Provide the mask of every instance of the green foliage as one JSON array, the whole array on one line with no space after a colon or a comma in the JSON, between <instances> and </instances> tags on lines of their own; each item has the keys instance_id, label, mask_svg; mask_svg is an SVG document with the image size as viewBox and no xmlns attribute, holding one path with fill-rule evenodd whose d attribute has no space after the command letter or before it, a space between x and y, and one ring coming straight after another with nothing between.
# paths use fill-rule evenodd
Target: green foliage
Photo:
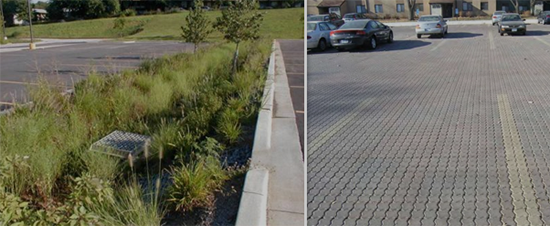
<instances>
[{"instance_id":1,"label":"green foliage","mask_svg":"<svg viewBox=\"0 0 550 226\"><path fill-rule=\"evenodd\" d=\"M194 53L196 52L199 44L205 41L208 36L212 31L210 28L210 21L206 17L203 9L202 8L203 4L202 0L194 0L194 8L190 10L189 14L185 17L185 25L181 27L182 31L182 36L185 41L189 42L194 44Z\"/></svg>"},{"instance_id":2,"label":"green foliage","mask_svg":"<svg viewBox=\"0 0 550 226\"><path fill-rule=\"evenodd\" d=\"M239 47L239 44L244 41L255 40L259 38L260 25L261 25L263 18L263 14L257 11L256 0L242 0L230 5L228 8L222 11L222 16L217 18L214 24L214 28L218 29L224 36L224 39L236 44L236 48L234 54L232 68L232 75L237 71L237 63Z\"/></svg>"},{"instance_id":3,"label":"green foliage","mask_svg":"<svg viewBox=\"0 0 550 226\"><path fill-rule=\"evenodd\" d=\"M240 118L238 113L236 109L231 109L227 108L222 112L218 122L217 130L229 144L233 144L237 142L242 132L240 122Z\"/></svg>"},{"instance_id":4,"label":"green foliage","mask_svg":"<svg viewBox=\"0 0 550 226\"><path fill-rule=\"evenodd\" d=\"M28 20L28 8L27 1L15 0L2 0L3 6L4 16L6 19L7 25L13 25L13 21L12 19L14 15L18 15L16 16L21 20Z\"/></svg>"},{"instance_id":5,"label":"green foliage","mask_svg":"<svg viewBox=\"0 0 550 226\"><path fill-rule=\"evenodd\" d=\"M168 201L179 211L190 211L197 207L203 206L207 204L211 201L211 195L213 191L217 190L228 177L226 172L222 168L218 159L214 157L210 156L209 157L201 158L179 167L174 167L172 170L172 175L173 185L168 188Z\"/></svg>"},{"instance_id":6,"label":"green foliage","mask_svg":"<svg viewBox=\"0 0 550 226\"><path fill-rule=\"evenodd\" d=\"M132 9L128 8L130 9L126 9L120 13L121 17L123 15L129 17L134 16L138 15L137 14L136 10Z\"/></svg>"},{"instance_id":7,"label":"green foliage","mask_svg":"<svg viewBox=\"0 0 550 226\"><path fill-rule=\"evenodd\" d=\"M51 0L47 8L48 16L52 19L56 20L81 18L88 19L104 17L108 17L116 15L120 12L120 4L118 0L87 0L83 1L65 0ZM64 9L70 10L69 18L65 16Z\"/></svg>"},{"instance_id":8,"label":"green foliage","mask_svg":"<svg viewBox=\"0 0 550 226\"><path fill-rule=\"evenodd\" d=\"M120 37L124 36L124 35L123 31L125 27L127 22L124 15L122 15L115 19L113 29L117 31Z\"/></svg>"}]
</instances>

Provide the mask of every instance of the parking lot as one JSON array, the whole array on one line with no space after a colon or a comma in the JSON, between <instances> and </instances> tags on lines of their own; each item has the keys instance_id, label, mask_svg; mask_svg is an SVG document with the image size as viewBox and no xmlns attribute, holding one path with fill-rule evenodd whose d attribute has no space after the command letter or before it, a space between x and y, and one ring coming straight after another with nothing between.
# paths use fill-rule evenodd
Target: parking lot
<instances>
[{"instance_id":1,"label":"parking lot","mask_svg":"<svg viewBox=\"0 0 550 226\"><path fill-rule=\"evenodd\" d=\"M308 225L550 225L550 25L529 25L526 36L500 36L496 27L488 25L469 25L449 26L449 33L444 39L424 37L417 39L413 27L394 27L395 43L382 44L375 50L308 52L308 134L307 184L308 200Z\"/></svg>"},{"instance_id":2,"label":"parking lot","mask_svg":"<svg viewBox=\"0 0 550 226\"><path fill-rule=\"evenodd\" d=\"M61 90L70 89L77 82L87 77L90 73L105 74L111 74L126 70L136 69L143 61L169 54L192 51L192 45L170 41L160 42L123 42L117 41L89 42L76 42L61 41L54 43L39 43L36 50L8 51L17 46L2 46L0 53L0 110L8 108L15 103L23 103L29 101L27 88L35 86L40 79L46 81L53 86L59 86Z\"/></svg>"}]
</instances>

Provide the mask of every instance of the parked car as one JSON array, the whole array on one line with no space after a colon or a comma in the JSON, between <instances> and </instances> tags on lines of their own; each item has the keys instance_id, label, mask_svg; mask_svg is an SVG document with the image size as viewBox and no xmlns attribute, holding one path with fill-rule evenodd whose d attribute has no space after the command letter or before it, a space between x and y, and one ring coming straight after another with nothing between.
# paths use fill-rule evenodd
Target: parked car
<instances>
[{"instance_id":1,"label":"parked car","mask_svg":"<svg viewBox=\"0 0 550 226\"><path fill-rule=\"evenodd\" d=\"M550 24L550 11L544 11L540 13L537 17L537 22L540 24L548 24L546 23Z\"/></svg>"},{"instance_id":2,"label":"parked car","mask_svg":"<svg viewBox=\"0 0 550 226\"><path fill-rule=\"evenodd\" d=\"M393 32L390 27L383 24L378 21L366 19L360 20L350 21L341 26L339 29L330 32L330 40L333 47L340 51L353 48L362 47L367 47L371 49L375 49L379 42L385 41L389 43L393 42Z\"/></svg>"},{"instance_id":3,"label":"parked car","mask_svg":"<svg viewBox=\"0 0 550 226\"><path fill-rule=\"evenodd\" d=\"M422 35L438 35L442 38L448 33L448 29L447 20L444 20L442 16L438 15L426 15L420 17L416 26L415 30L417 37L417 38L421 38Z\"/></svg>"},{"instance_id":4,"label":"parked car","mask_svg":"<svg viewBox=\"0 0 550 226\"><path fill-rule=\"evenodd\" d=\"M330 43L330 31L338 29L336 26L328 22L321 22L318 21L314 22L307 22L307 49L317 49L324 52Z\"/></svg>"},{"instance_id":5,"label":"parked car","mask_svg":"<svg viewBox=\"0 0 550 226\"><path fill-rule=\"evenodd\" d=\"M341 19L341 18L338 14L332 13L331 14L327 14L313 15L308 17L307 20L310 21L322 21L329 22L333 24L338 27L342 26L345 22L345 21Z\"/></svg>"},{"instance_id":6,"label":"parked car","mask_svg":"<svg viewBox=\"0 0 550 226\"><path fill-rule=\"evenodd\" d=\"M343 16L343 19L345 22L350 21L361 19L367 19L365 15L358 13L348 13Z\"/></svg>"},{"instance_id":7,"label":"parked car","mask_svg":"<svg viewBox=\"0 0 550 226\"><path fill-rule=\"evenodd\" d=\"M499 20L501 19L503 13L504 15L505 11L495 11L492 16L492 25L498 24Z\"/></svg>"},{"instance_id":8,"label":"parked car","mask_svg":"<svg viewBox=\"0 0 550 226\"><path fill-rule=\"evenodd\" d=\"M527 30L526 28L525 19L521 19L520 15L516 13L505 13L507 14L503 14L501 19L499 23L499 30L498 30L501 36L505 34L520 34L525 35Z\"/></svg>"}]
</instances>

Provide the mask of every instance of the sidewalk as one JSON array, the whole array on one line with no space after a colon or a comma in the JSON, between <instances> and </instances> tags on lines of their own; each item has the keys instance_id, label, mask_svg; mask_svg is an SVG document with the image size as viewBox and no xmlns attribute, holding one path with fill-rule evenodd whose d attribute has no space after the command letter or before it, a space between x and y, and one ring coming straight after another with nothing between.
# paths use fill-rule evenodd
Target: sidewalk
<instances>
[{"instance_id":1,"label":"sidewalk","mask_svg":"<svg viewBox=\"0 0 550 226\"><path fill-rule=\"evenodd\" d=\"M486 24L491 25L493 21L489 20L468 20L458 21L452 20L454 21L448 21L447 24L450 25L481 25ZM413 21L409 22L399 22L383 23L389 26L400 27L410 26L412 27L416 26L417 22L416 21ZM536 24L538 20L534 19L527 19L524 23L531 24Z\"/></svg>"},{"instance_id":2,"label":"sidewalk","mask_svg":"<svg viewBox=\"0 0 550 226\"><path fill-rule=\"evenodd\" d=\"M266 85L264 92L264 102L259 115L256 131L250 168L246 178L236 223L237 226L246 226L250 225L259 226L267 225L272 226L283 226L304 225L305 221L304 168L299 135L293 103L283 55L279 42L275 41L273 46L274 50L271 56Z\"/></svg>"}]
</instances>

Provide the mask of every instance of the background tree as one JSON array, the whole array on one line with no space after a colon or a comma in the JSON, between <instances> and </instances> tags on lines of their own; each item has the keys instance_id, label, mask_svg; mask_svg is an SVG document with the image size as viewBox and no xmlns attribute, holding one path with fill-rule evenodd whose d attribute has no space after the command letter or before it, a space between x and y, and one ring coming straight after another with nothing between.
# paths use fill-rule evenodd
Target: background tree
<instances>
[{"instance_id":1,"label":"background tree","mask_svg":"<svg viewBox=\"0 0 550 226\"><path fill-rule=\"evenodd\" d=\"M517 13L519 14L520 13L519 10L519 0L510 0L510 1L514 7L516 12Z\"/></svg>"},{"instance_id":2,"label":"background tree","mask_svg":"<svg viewBox=\"0 0 550 226\"><path fill-rule=\"evenodd\" d=\"M234 53L232 69L232 74L235 74L237 67L237 63L239 51L239 44L244 41L255 40L259 38L259 31L261 23L263 19L263 14L257 11L257 6L255 0L242 0L230 5L227 9L222 11L222 16L217 18L214 27L224 34L224 39L236 44L236 48Z\"/></svg>"},{"instance_id":3,"label":"background tree","mask_svg":"<svg viewBox=\"0 0 550 226\"><path fill-rule=\"evenodd\" d=\"M65 10L69 13L71 18L81 18L90 19L104 17L108 17L116 15L120 12L120 2L117 0L51 0L49 6L47 7L48 13L50 18L55 20L66 19Z\"/></svg>"},{"instance_id":4,"label":"background tree","mask_svg":"<svg viewBox=\"0 0 550 226\"><path fill-rule=\"evenodd\" d=\"M202 0L194 0L194 8L190 10L189 14L186 17L184 26L181 27L182 31L182 36L185 41L189 42L194 44L194 53L196 52L198 47L201 43L205 41L208 36L212 31L210 27L211 22L207 19L202 8L203 4Z\"/></svg>"},{"instance_id":5,"label":"background tree","mask_svg":"<svg viewBox=\"0 0 550 226\"><path fill-rule=\"evenodd\" d=\"M408 5L407 8L408 6L409 12L408 19L410 20L414 20L415 16L416 4L416 0L406 0L406 1Z\"/></svg>"},{"instance_id":6,"label":"background tree","mask_svg":"<svg viewBox=\"0 0 550 226\"><path fill-rule=\"evenodd\" d=\"M17 15L18 20L28 20L28 14L27 1L15 0L1 0L3 4L4 16L7 25L13 25L14 21L14 16Z\"/></svg>"}]
</instances>

